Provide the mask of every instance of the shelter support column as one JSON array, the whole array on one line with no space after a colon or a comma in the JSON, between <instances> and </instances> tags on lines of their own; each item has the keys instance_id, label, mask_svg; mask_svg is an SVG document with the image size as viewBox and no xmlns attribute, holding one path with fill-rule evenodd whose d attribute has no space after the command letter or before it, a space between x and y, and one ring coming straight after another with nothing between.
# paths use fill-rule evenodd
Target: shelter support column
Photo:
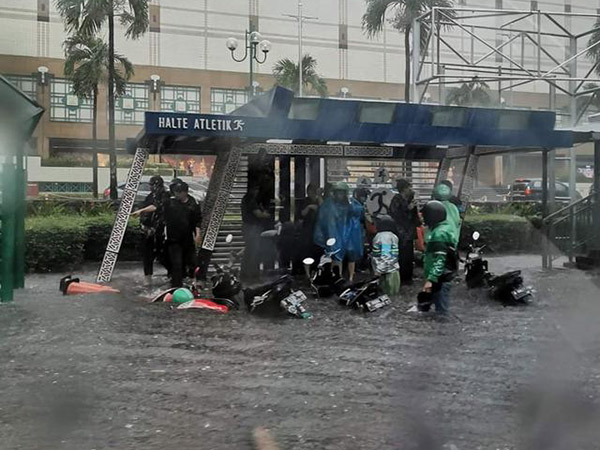
<instances>
[{"instance_id":1,"label":"shelter support column","mask_svg":"<svg viewBox=\"0 0 600 450\"><path fill-rule=\"evenodd\" d=\"M594 189L593 193L595 196L593 205L593 228L595 231L595 239L592 240L592 250L600 250L600 197L598 194L600 187L600 134L594 134Z\"/></svg>"},{"instance_id":2,"label":"shelter support column","mask_svg":"<svg viewBox=\"0 0 600 450\"><path fill-rule=\"evenodd\" d=\"M436 175L435 185L439 184L440 182L448 179L448 175L451 165L451 159L447 157L444 157L441 161L438 170L437 177Z\"/></svg>"},{"instance_id":3,"label":"shelter support column","mask_svg":"<svg viewBox=\"0 0 600 450\"><path fill-rule=\"evenodd\" d=\"M321 157L310 157L309 162L310 165L309 170L309 178L308 183L320 187L321 175Z\"/></svg>"},{"instance_id":4,"label":"shelter support column","mask_svg":"<svg viewBox=\"0 0 600 450\"><path fill-rule=\"evenodd\" d=\"M225 215L227 206L234 183L241 155L241 148L237 147L227 149L222 149L218 151L206 198L203 207L203 218L200 233L200 239L201 245L198 255L198 264L201 278L206 276L212 253L213 253L222 221Z\"/></svg>"},{"instance_id":5,"label":"shelter support column","mask_svg":"<svg viewBox=\"0 0 600 450\"><path fill-rule=\"evenodd\" d=\"M543 150L542 155L542 217L545 218L549 215L548 200L548 150ZM547 225L544 224L542 230L542 265L543 269L551 268L552 261L549 252L549 243L548 241L549 233Z\"/></svg>"},{"instance_id":6,"label":"shelter support column","mask_svg":"<svg viewBox=\"0 0 600 450\"><path fill-rule=\"evenodd\" d=\"M15 246L16 216L16 169L13 163L12 157L6 157L1 173L2 177L2 208L0 212L1 216L2 233L0 246L1 250L0 259L0 282L1 284L0 297L1 302L9 302L13 300L13 290L15 286Z\"/></svg>"},{"instance_id":7,"label":"shelter support column","mask_svg":"<svg viewBox=\"0 0 600 450\"><path fill-rule=\"evenodd\" d=\"M97 277L97 283L110 282L127 227L128 221L132 211L141 178L143 174L146 162L148 158L148 151L144 148L138 148L134 156L131 167L129 171L117 213L115 219L107 247Z\"/></svg>"},{"instance_id":8,"label":"shelter support column","mask_svg":"<svg viewBox=\"0 0 600 450\"><path fill-rule=\"evenodd\" d=\"M465 163L457 196L461 201L465 209L468 205L472 196L476 178L477 178L477 173L479 157L475 152L475 147L471 147Z\"/></svg>"},{"instance_id":9,"label":"shelter support column","mask_svg":"<svg viewBox=\"0 0 600 450\"><path fill-rule=\"evenodd\" d=\"M291 220L291 170L290 172L291 164L291 160L290 156L284 156L279 156L279 194L282 202L280 211L279 212L279 220L283 223L287 222Z\"/></svg>"},{"instance_id":10,"label":"shelter support column","mask_svg":"<svg viewBox=\"0 0 600 450\"><path fill-rule=\"evenodd\" d=\"M301 156L294 158L294 187L295 209L295 218L299 217L299 208L301 200L305 198L306 194L306 158Z\"/></svg>"},{"instance_id":11,"label":"shelter support column","mask_svg":"<svg viewBox=\"0 0 600 450\"><path fill-rule=\"evenodd\" d=\"M26 172L24 166L24 153L22 149L17 155L16 161L15 184L16 193L15 202L15 246L14 271L15 275L14 279L15 285L14 287L18 289L25 287L25 231L26 199Z\"/></svg>"}]
</instances>

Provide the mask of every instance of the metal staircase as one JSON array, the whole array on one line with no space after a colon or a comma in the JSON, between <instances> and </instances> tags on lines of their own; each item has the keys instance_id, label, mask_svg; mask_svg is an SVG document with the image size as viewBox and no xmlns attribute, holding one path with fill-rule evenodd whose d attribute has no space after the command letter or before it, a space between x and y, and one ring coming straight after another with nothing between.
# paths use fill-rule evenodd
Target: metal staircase
<instances>
[{"instance_id":1,"label":"metal staircase","mask_svg":"<svg viewBox=\"0 0 600 450\"><path fill-rule=\"evenodd\" d=\"M544 229L547 239L547 243L545 253L548 258L551 266L551 262L562 256L568 256L571 263L574 259L586 258L581 255L586 255L595 250L592 244L595 242L596 232L594 224L594 207L597 201L597 193L592 191L592 194L565 207L546 217L543 221Z\"/></svg>"},{"instance_id":2,"label":"metal staircase","mask_svg":"<svg viewBox=\"0 0 600 450\"><path fill-rule=\"evenodd\" d=\"M227 263L231 252L236 252L244 248L244 242L242 233L241 202L247 190L248 170L248 157L243 155L239 163L234 183L227 205L226 213L219 230L218 237L211 260L211 265L216 264ZM233 234L233 242L230 244L226 244L225 239L228 234Z\"/></svg>"}]
</instances>

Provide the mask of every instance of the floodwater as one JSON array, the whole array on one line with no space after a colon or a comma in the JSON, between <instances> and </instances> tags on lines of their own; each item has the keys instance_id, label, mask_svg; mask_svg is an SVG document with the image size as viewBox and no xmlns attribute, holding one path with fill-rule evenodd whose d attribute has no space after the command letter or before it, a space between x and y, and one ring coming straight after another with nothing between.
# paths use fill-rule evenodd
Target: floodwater
<instances>
[{"instance_id":1,"label":"floodwater","mask_svg":"<svg viewBox=\"0 0 600 450\"><path fill-rule=\"evenodd\" d=\"M251 449L251 431L258 426L270 428L282 449L598 449L598 399L600 383L597 280L591 275L565 269L546 274L539 269L539 257L490 258L491 270L525 269L527 281L538 289L536 304L526 308L504 308L488 299L482 291L467 291L462 284L453 288L453 310L457 317L446 323L418 318L405 313L418 287L405 288L392 307L370 315L344 309L333 300L308 299L308 307L315 317L309 321L289 317L263 318L250 315L244 310L224 316L202 311L174 311L162 304L147 304L146 299L152 289L144 287L140 269L123 264L114 280L122 294L63 297L58 291L59 275L33 275L15 303L0 307L0 449ZM77 274L93 279L92 270Z\"/></svg>"}]
</instances>

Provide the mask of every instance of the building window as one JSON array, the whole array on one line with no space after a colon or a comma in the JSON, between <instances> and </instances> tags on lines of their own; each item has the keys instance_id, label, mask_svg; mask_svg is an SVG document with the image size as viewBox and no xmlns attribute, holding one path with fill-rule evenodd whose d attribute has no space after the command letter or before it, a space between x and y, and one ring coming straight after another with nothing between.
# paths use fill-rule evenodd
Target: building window
<instances>
[{"instance_id":1,"label":"building window","mask_svg":"<svg viewBox=\"0 0 600 450\"><path fill-rule=\"evenodd\" d=\"M93 103L92 99L86 99L76 96L73 92L73 87L71 82L65 79L59 79L55 78L51 82L50 109L50 120L61 122L79 122L88 123L92 122L92 115Z\"/></svg>"},{"instance_id":2,"label":"building window","mask_svg":"<svg viewBox=\"0 0 600 450\"><path fill-rule=\"evenodd\" d=\"M537 11L539 9L538 6L538 1L534 0L531 0L530 5L530 9L533 11Z\"/></svg>"},{"instance_id":3,"label":"building window","mask_svg":"<svg viewBox=\"0 0 600 450\"><path fill-rule=\"evenodd\" d=\"M140 84L128 83L123 96L117 98L115 102L115 122L119 124L128 124L139 125L144 124L144 114L149 108L148 86L144 84Z\"/></svg>"},{"instance_id":4,"label":"building window","mask_svg":"<svg viewBox=\"0 0 600 450\"><path fill-rule=\"evenodd\" d=\"M249 97L245 89L227 89L211 88L211 113L216 114L227 114L247 103Z\"/></svg>"},{"instance_id":5,"label":"building window","mask_svg":"<svg viewBox=\"0 0 600 450\"><path fill-rule=\"evenodd\" d=\"M501 0L496 0L495 3L495 9L503 9L503 1Z\"/></svg>"},{"instance_id":6,"label":"building window","mask_svg":"<svg viewBox=\"0 0 600 450\"><path fill-rule=\"evenodd\" d=\"M5 78L12 84L19 89L31 99L36 101L36 95L37 91L36 80L33 76L11 75L6 75Z\"/></svg>"},{"instance_id":7,"label":"building window","mask_svg":"<svg viewBox=\"0 0 600 450\"><path fill-rule=\"evenodd\" d=\"M184 113L200 113L201 99L201 89L194 87L168 86L163 86L161 89L161 101L160 110L162 111Z\"/></svg>"}]
</instances>

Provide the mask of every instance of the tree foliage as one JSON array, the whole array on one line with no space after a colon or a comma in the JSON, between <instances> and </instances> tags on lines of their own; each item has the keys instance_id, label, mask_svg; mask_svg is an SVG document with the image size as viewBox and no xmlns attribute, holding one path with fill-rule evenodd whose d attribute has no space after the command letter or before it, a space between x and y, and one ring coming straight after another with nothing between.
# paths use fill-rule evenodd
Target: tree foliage
<instances>
[{"instance_id":1,"label":"tree foliage","mask_svg":"<svg viewBox=\"0 0 600 450\"><path fill-rule=\"evenodd\" d=\"M450 88L446 97L446 105L465 106L491 106L496 103L492 95L488 84L478 79L478 77L474 77L471 81L463 83L460 87Z\"/></svg>"},{"instance_id":2,"label":"tree foliage","mask_svg":"<svg viewBox=\"0 0 600 450\"><path fill-rule=\"evenodd\" d=\"M455 5L452 0L365 0L367 6L362 18L362 26L367 36L374 38L382 32L387 21L396 29L404 34L405 60L405 100L409 102L410 96L411 72L411 48L410 37L414 21L419 17L434 7L451 8ZM422 48L425 52L428 37L431 32L430 22L422 21L420 39ZM456 15L454 11L450 9L444 11L445 17L436 17L436 24L439 28L449 26L448 18L453 19Z\"/></svg>"},{"instance_id":3,"label":"tree foliage","mask_svg":"<svg viewBox=\"0 0 600 450\"><path fill-rule=\"evenodd\" d=\"M66 31L71 34L75 33L94 37L105 25L111 14L119 18L121 23L126 29L126 36L133 39L137 39L147 31L149 24L149 14L148 0L56 0L55 4L60 14L64 19Z\"/></svg>"},{"instance_id":4,"label":"tree foliage","mask_svg":"<svg viewBox=\"0 0 600 450\"><path fill-rule=\"evenodd\" d=\"M65 76L72 81L74 93L78 96L84 98L91 98L101 84L105 84L108 80L108 67L109 55L108 46L102 39L92 36L76 35L68 38L64 43L65 54L66 58L64 68ZM114 78L116 95L124 95L127 81L134 75L134 65L123 55L115 54L115 74Z\"/></svg>"},{"instance_id":5,"label":"tree foliage","mask_svg":"<svg viewBox=\"0 0 600 450\"><path fill-rule=\"evenodd\" d=\"M303 88L311 90L321 96L328 96L328 90L326 82L317 72L317 60L308 54L303 56L302 72L303 76ZM292 90L297 93L299 89L299 65L290 59L286 58L275 63L273 70L274 76L278 85Z\"/></svg>"}]
</instances>

